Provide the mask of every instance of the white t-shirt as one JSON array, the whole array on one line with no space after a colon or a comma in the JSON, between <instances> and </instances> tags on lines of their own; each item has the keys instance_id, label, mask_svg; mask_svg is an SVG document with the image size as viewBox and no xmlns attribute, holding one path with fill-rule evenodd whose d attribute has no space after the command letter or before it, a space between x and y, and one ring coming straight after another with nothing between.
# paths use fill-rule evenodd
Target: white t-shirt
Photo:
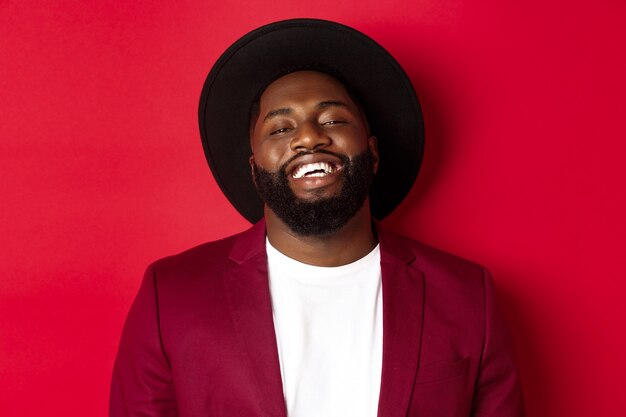
<instances>
[{"instance_id":1,"label":"white t-shirt","mask_svg":"<svg viewBox=\"0 0 626 417\"><path fill-rule=\"evenodd\" d=\"M321 267L304 264L286 256L275 249L266 240L270 288L284 394L289 417L376 417L381 379L382 357L382 295L379 245L364 257L350 264L337 267Z\"/></svg>"}]
</instances>

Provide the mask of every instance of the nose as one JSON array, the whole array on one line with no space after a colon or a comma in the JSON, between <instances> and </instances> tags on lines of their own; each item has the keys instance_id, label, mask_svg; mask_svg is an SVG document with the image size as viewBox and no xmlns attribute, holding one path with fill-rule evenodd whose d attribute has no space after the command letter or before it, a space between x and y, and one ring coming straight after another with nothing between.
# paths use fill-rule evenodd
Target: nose
<instances>
[{"instance_id":1,"label":"nose","mask_svg":"<svg viewBox=\"0 0 626 417\"><path fill-rule=\"evenodd\" d=\"M327 146L331 143L331 139L323 129L323 128L316 123L312 122L308 122L302 124L298 129L291 142L290 146L293 151L304 150L311 150Z\"/></svg>"}]
</instances>

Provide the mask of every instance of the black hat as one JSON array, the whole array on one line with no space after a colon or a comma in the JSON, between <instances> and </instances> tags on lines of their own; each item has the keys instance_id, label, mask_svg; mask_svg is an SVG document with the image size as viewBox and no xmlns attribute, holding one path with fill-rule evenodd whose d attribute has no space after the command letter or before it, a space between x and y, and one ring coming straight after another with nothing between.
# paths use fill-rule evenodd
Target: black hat
<instances>
[{"instance_id":1,"label":"black hat","mask_svg":"<svg viewBox=\"0 0 626 417\"><path fill-rule=\"evenodd\" d=\"M250 108L264 88L279 76L292 71L310 69L329 73L343 82L365 110L372 134L377 137L380 160L378 172L374 178L370 194L371 213L378 221L393 211L411 189L420 167L424 144L424 129L421 109L410 80L395 59L375 41L355 29L329 21L313 19L293 19L267 24L245 35L228 48L215 63L206 80L200 97L199 122L203 146L207 160L217 183L235 208L248 220L254 223L263 217L263 203L255 189L248 160L251 153L249 142Z\"/></svg>"}]
</instances>

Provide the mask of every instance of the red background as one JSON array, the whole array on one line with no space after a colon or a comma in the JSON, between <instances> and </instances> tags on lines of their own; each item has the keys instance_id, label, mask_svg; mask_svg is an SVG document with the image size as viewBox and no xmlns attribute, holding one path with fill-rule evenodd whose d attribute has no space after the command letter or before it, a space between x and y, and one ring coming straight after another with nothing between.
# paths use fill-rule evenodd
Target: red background
<instances>
[{"instance_id":1,"label":"red background","mask_svg":"<svg viewBox=\"0 0 626 417\"><path fill-rule=\"evenodd\" d=\"M385 223L391 228L489 266L515 337L529 413L532 417L626 416L625 310L623 306L626 272L624 161L626 154L625 102L626 84L626 3L619 1L555 1L355 0L215 2L196 1L4 1L0 1L0 401L3 416L106 416L111 369L123 321L146 265L155 259L247 228L247 223L230 207L211 177L202 153L196 118L199 93L208 70L221 52L240 35L262 24L289 17L321 17L348 24L372 36L397 57L411 77L423 103L427 133L427 148L422 172L410 196Z\"/></svg>"}]
</instances>

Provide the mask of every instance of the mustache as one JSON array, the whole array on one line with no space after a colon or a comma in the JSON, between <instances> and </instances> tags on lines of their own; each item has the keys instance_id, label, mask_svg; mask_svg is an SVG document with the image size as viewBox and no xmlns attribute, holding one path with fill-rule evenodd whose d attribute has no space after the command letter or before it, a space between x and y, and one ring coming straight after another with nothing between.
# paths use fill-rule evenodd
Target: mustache
<instances>
[{"instance_id":1,"label":"mustache","mask_svg":"<svg viewBox=\"0 0 626 417\"><path fill-rule=\"evenodd\" d=\"M287 166L297 159L304 156L308 155L319 154L325 154L333 156L341 160L343 164L348 164L349 158L347 155L341 154L323 149L317 149L319 150L302 151L289 158L285 163L283 163L279 169L279 172L286 173Z\"/></svg>"}]
</instances>

